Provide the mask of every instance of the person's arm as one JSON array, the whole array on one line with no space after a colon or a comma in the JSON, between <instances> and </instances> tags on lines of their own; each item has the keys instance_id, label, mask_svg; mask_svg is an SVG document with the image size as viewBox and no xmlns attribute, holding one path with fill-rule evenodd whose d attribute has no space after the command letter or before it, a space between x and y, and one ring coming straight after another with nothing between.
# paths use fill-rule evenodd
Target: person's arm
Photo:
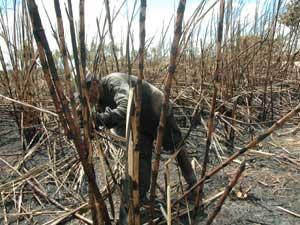
<instances>
[{"instance_id":1,"label":"person's arm","mask_svg":"<svg viewBox=\"0 0 300 225\"><path fill-rule=\"evenodd\" d=\"M118 125L125 124L128 100L128 95L129 87L127 83L122 81L123 80L111 80L109 84L109 94L113 95L113 98L116 105L116 108L112 109L108 108L106 108L105 112L101 113L95 113L95 122L97 127L102 126L106 126L104 127L110 128L114 127Z\"/></svg>"}]
</instances>

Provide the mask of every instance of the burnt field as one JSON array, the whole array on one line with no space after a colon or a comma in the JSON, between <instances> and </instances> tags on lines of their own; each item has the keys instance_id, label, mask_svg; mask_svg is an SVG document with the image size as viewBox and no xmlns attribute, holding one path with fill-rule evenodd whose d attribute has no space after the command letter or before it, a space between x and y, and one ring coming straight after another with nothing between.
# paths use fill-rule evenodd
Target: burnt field
<instances>
[{"instance_id":1,"label":"burnt field","mask_svg":"<svg viewBox=\"0 0 300 225\"><path fill-rule=\"evenodd\" d=\"M9 113L9 105L1 105L1 180L2 205L1 220L8 224L55 224L61 221L66 224L72 224L91 223L88 207L88 191L85 177L79 159L73 146L61 133L57 123L45 123L45 137L41 137L36 146L23 150L18 129ZM197 224L203 224L208 214L212 212L216 205L218 199L223 192L225 187L234 176L242 161L246 160L246 169L228 197L214 224L298 224L300 203L299 196L299 167L300 145L297 127L290 122L247 153L233 161L230 165L214 176L206 181L204 191L204 204L205 214L200 216ZM210 170L225 160L236 151L251 141L252 137L261 132L266 128L255 123L246 127L242 124L236 124L237 133L234 149L226 144L223 136L224 124L221 113L216 120L214 141L208 168ZM186 141L186 146L197 172L200 178L206 138L204 125L198 124L191 132ZM103 177L103 173L107 176L112 194L113 204L117 214L119 202L115 185L106 169L101 168L104 161L100 159L99 152L95 152L94 161L99 187L105 197L109 196L106 189L107 182ZM119 161L124 150L119 150L119 142L111 141L104 141L105 151L112 151L107 156L111 166L117 174L123 168L115 162L117 157ZM172 199L176 199L181 196L180 179L175 161L170 168L171 178L170 182ZM158 182L159 187L158 196L159 202L165 206L165 171L164 164L170 155L163 154ZM186 119L191 111L185 107L178 105L176 109L176 118L184 134L189 128L189 123ZM181 215L179 221L184 224L189 224L189 217L184 203L180 205ZM204 122L208 114L203 110L199 115ZM156 208L156 217L163 221L160 210ZM248 134L247 128L253 130L253 135ZM105 204L110 205L108 197ZM75 212L83 217L76 217ZM298 121L297 116L293 121ZM190 204L190 209L194 206Z\"/></svg>"},{"instance_id":2,"label":"burnt field","mask_svg":"<svg viewBox=\"0 0 300 225\"><path fill-rule=\"evenodd\" d=\"M152 34L149 25L156 20L150 17L152 1L113 1L105 0L99 4L101 10L95 19L94 34L86 28L90 10L88 1L53 1L49 6L33 0L2 3L0 13L0 61L1 65L0 78L0 224L99 224L104 225L119 224L120 204L125 205L128 224L200 224L232 224L289 225L300 224L300 74L299 27L299 1L256 1L252 18L245 16L245 8L250 7L247 1L202 1L189 5L188 1L174 1L175 9L171 18L165 18L168 22L159 33ZM164 91L159 129L153 146L151 186L147 201L141 205L138 193L139 171L145 168L139 164L139 151L146 147L138 144L140 124L140 91L130 92L127 110L127 138L120 137L109 129L96 129L92 115L96 108L92 103L85 80L91 72L99 78L114 72L122 72L135 75ZM169 102L171 102L175 120L183 136L183 141L174 152L165 152L161 145ZM176 156L183 148L187 151L197 178L197 182L193 187L188 187L179 168ZM126 20L126 32L119 33L119 20Z\"/></svg>"}]
</instances>

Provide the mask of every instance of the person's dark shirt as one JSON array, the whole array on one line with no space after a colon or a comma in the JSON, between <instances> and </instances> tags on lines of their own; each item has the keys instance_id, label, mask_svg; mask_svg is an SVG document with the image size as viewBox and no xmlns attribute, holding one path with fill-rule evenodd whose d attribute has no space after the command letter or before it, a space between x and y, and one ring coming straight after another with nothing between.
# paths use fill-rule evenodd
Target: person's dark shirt
<instances>
[{"instance_id":1,"label":"person's dark shirt","mask_svg":"<svg viewBox=\"0 0 300 225\"><path fill-rule=\"evenodd\" d=\"M102 121L107 128L125 128L126 115L127 111L128 98L130 87L135 87L137 84L137 77L123 73L113 73L106 76L101 79L101 83L103 92L101 97L100 106L106 111L100 113ZM163 98L163 93L157 88L146 81L142 81L142 100L141 123L141 132L146 133L155 137L160 116Z\"/></svg>"}]
</instances>

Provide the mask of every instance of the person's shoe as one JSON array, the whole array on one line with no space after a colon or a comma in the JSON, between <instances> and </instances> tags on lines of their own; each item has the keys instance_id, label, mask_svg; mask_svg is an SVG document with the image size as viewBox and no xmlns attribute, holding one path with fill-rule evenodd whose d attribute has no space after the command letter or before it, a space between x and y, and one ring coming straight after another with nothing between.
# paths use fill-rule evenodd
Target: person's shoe
<instances>
[{"instance_id":1,"label":"person's shoe","mask_svg":"<svg viewBox=\"0 0 300 225\"><path fill-rule=\"evenodd\" d=\"M119 219L118 223L116 224L121 225L128 225L127 220L127 213L124 207L122 206L120 206Z\"/></svg>"},{"instance_id":2,"label":"person's shoe","mask_svg":"<svg viewBox=\"0 0 300 225\"><path fill-rule=\"evenodd\" d=\"M195 202L196 201L198 188L196 187L194 190L190 191L188 195L187 194L186 198L189 204L194 204ZM196 183L197 182L192 182L194 183L188 184L188 185L186 189L185 188L185 193L189 191ZM202 192L202 196L203 198L203 194Z\"/></svg>"},{"instance_id":3,"label":"person's shoe","mask_svg":"<svg viewBox=\"0 0 300 225\"><path fill-rule=\"evenodd\" d=\"M149 205L150 204L150 200L147 196L146 194L141 196L140 197L140 205L141 207L145 205Z\"/></svg>"}]
</instances>

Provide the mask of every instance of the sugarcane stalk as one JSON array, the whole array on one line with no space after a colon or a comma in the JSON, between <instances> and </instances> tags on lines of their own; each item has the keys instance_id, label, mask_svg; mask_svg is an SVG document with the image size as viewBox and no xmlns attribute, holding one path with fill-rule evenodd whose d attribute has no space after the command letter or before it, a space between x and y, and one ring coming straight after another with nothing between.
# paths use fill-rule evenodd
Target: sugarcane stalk
<instances>
[{"instance_id":1,"label":"sugarcane stalk","mask_svg":"<svg viewBox=\"0 0 300 225\"><path fill-rule=\"evenodd\" d=\"M169 164L167 164L165 165L166 177L166 184L167 200L167 225L171 225L172 221L171 204L171 190L170 177L170 173Z\"/></svg>"},{"instance_id":2,"label":"sugarcane stalk","mask_svg":"<svg viewBox=\"0 0 300 225\"><path fill-rule=\"evenodd\" d=\"M128 148L128 172L129 192L131 193L128 193L130 197L129 201L128 218L127 217L128 224L138 225L140 224L139 191L139 186L138 188L139 182L139 148L138 150L136 139L138 135L138 131L136 129L136 125L137 121L136 117L135 108L133 114L134 115L130 115L131 117L131 125L130 123L131 129L130 140Z\"/></svg>"},{"instance_id":3,"label":"sugarcane stalk","mask_svg":"<svg viewBox=\"0 0 300 225\"><path fill-rule=\"evenodd\" d=\"M132 157L133 161L132 173L129 174L134 185L131 185L132 189L133 205L132 210L129 211L128 218L129 224L140 225L141 222L140 217L140 207L139 184L139 176L140 170L139 165L139 152L143 150L140 141L140 117L142 108L142 81L144 77L144 60L145 38L145 30L146 8L146 0L141 0L140 12L139 23L140 34L139 61L139 70L137 83L137 87L135 90L135 99L134 115L131 121L132 123L133 147Z\"/></svg>"},{"instance_id":4,"label":"sugarcane stalk","mask_svg":"<svg viewBox=\"0 0 300 225\"><path fill-rule=\"evenodd\" d=\"M270 103L271 117L272 121L274 116L273 107L273 76L271 72L270 73L272 58L273 60L273 48L275 40L274 41L275 36L277 23L278 21L279 11L281 6L282 0L278 0L278 1L279 2L275 1L274 4L277 2L277 6L275 18L274 19L272 28L271 33L271 41L268 52L268 58L266 75L264 87L264 92L262 104L263 110L263 119L265 120L267 117L267 115L269 108L267 105L267 88L270 84Z\"/></svg>"},{"instance_id":5,"label":"sugarcane stalk","mask_svg":"<svg viewBox=\"0 0 300 225\"><path fill-rule=\"evenodd\" d=\"M71 41L72 45L73 55L75 64L76 76L75 74L77 87L78 88L80 96L82 96L82 92L80 76L79 59L78 55L79 55L77 47L76 37L75 30L73 15L72 3L71 0L68 0L68 9L67 13L69 21L70 31Z\"/></svg>"},{"instance_id":6,"label":"sugarcane stalk","mask_svg":"<svg viewBox=\"0 0 300 225\"><path fill-rule=\"evenodd\" d=\"M263 133L259 135L254 139L248 143L245 147L239 150L222 163L210 171L193 186L179 198L173 203L172 207L174 207L179 201L185 197L192 191L199 186L206 180L210 178L222 169L226 167L234 160L245 153L250 149L255 147L256 146L275 131L277 129L281 127L292 117L296 114L300 112L300 104L297 105L297 106L284 116L273 124L270 128L266 129Z\"/></svg>"},{"instance_id":7,"label":"sugarcane stalk","mask_svg":"<svg viewBox=\"0 0 300 225\"><path fill-rule=\"evenodd\" d=\"M244 160L238 169L234 177L230 182L226 188L225 189L223 194L219 200L217 205L212 214L210 214L206 223L206 225L210 225L213 221L214 219L221 210L222 207L227 197L231 191L232 189L236 184L240 177L244 171L246 167L246 164Z\"/></svg>"},{"instance_id":8,"label":"sugarcane stalk","mask_svg":"<svg viewBox=\"0 0 300 225\"><path fill-rule=\"evenodd\" d=\"M9 78L8 73L4 59L2 49L0 45L0 60L2 67L4 75L5 80L4 85L5 87L6 85L8 89L8 93L11 99L13 99L13 91L11 85L10 79ZM12 103L14 114L15 120L18 126L19 128L20 126L20 122L17 116L17 112L16 107L14 103L14 102Z\"/></svg>"},{"instance_id":9,"label":"sugarcane stalk","mask_svg":"<svg viewBox=\"0 0 300 225\"><path fill-rule=\"evenodd\" d=\"M163 135L165 127L167 114L168 110L170 93L171 89L172 83L176 69L176 59L178 55L179 50L179 41L181 37L182 33L182 25L185 8L186 0L180 0L177 10L176 22L175 26L174 35L171 48L169 65L167 78L166 83L164 89L164 95L162 107L160 117L156 142L155 151L156 154L152 170L152 180L150 192L150 199L151 205L150 209L152 221L153 221L155 192L156 186L156 181L158 176L158 172L160 160L160 155L163 139Z\"/></svg>"},{"instance_id":10,"label":"sugarcane stalk","mask_svg":"<svg viewBox=\"0 0 300 225\"><path fill-rule=\"evenodd\" d=\"M115 43L114 40L112 26L112 22L110 12L109 0L104 0L105 3L106 13L109 29L109 32L111 40L111 46L114 59L116 64L116 68L119 73L120 70L118 60L116 53Z\"/></svg>"},{"instance_id":11,"label":"sugarcane stalk","mask_svg":"<svg viewBox=\"0 0 300 225\"><path fill-rule=\"evenodd\" d=\"M12 102L13 105L15 105L15 103L32 109L40 112L45 113L52 115L56 117L58 116L57 114L51 111L37 107L21 101L16 100L6 96L0 94L0 98L2 98L11 102Z\"/></svg>"},{"instance_id":12,"label":"sugarcane stalk","mask_svg":"<svg viewBox=\"0 0 300 225\"><path fill-rule=\"evenodd\" d=\"M96 19L98 32L99 34L100 42L98 46L96 55L93 61L93 72L96 72L101 55L102 53L102 57L104 62L105 67L105 71L103 71L107 74L109 73L106 56L105 57L105 52L103 47L106 35L109 33L109 29L108 31L106 30L105 32L105 28L108 20L107 15L104 20L104 23L102 27L102 32L100 32L99 24L99 20L98 18ZM123 0L123 1L120 5L120 6L112 17L111 22L111 26L116 18L127 1L128 0ZM136 0L135 0L135 4L136 2Z\"/></svg>"},{"instance_id":13,"label":"sugarcane stalk","mask_svg":"<svg viewBox=\"0 0 300 225\"><path fill-rule=\"evenodd\" d=\"M93 182L96 184L96 179L94 170L93 165L93 153L90 135L91 128L90 117L90 108L87 87L85 82L82 82L82 91L83 95L80 99L82 107L82 112L84 131L84 139L83 141L85 146L88 153L87 161L86 162L90 168L93 172ZM97 185L92 185L91 186L91 191L89 191L90 202L93 207L91 208L93 221L96 224L111 224L106 205ZM80 0L79 5L79 13L80 17L79 26L80 27L79 34L80 62L81 62L79 66L80 70L80 80L85 81L86 75L86 60L85 37L85 17L84 10L85 2L84 0Z\"/></svg>"},{"instance_id":14,"label":"sugarcane stalk","mask_svg":"<svg viewBox=\"0 0 300 225\"><path fill-rule=\"evenodd\" d=\"M59 1L60 0L54 0L55 9L57 20L58 29L59 45L61 53L63 60L64 69L66 80L67 93L69 94L71 105L72 111L74 118L76 126L79 126L79 122L78 117L76 111L76 105L74 96L74 92L72 88L71 79L71 72L68 61L66 46L64 35L64 30L61 12Z\"/></svg>"},{"instance_id":15,"label":"sugarcane stalk","mask_svg":"<svg viewBox=\"0 0 300 225\"><path fill-rule=\"evenodd\" d=\"M73 140L79 155L85 174L87 175L89 187L89 194L92 210L93 220L95 224L106 225L110 225L111 223L104 200L97 186L95 174L92 162L91 161L91 144L89 139L85 136L82 141L79 128L75 124L73 120L72 114L69 109L69 104L63 92L61 81L58 77L57 72L49 45L42 25L37 6L34 0L27 0L27 5L33 29L34 36L37 44L44 74L46 80L53 100L61 122L66 133ZM85 124L85 131L87 126Z\"/></svg>"},{"instance_id":16,"label":"sugarcane stalk","mask_svg":"<svg viewBox=\"0 0 300 225\"><path fill-rule=\"evenodd\" d=\"M236 99L233 104L231 116L232 120L231 125L229 132L229 138L228 136L229 145L230 149L233 149L234 148L235 136L235 132L234 128L236 124L236 117L237 111L236 113L237 109L237 106L239 97L237 98Z\"/></svg>"},{"instance_id":17,"label":"sugarcane stalk","mask_svg":"<svg viewBox=\"0 0 300 225\"><path fill-rule=\"evenodd\" d=\"M11 61L12 67L13 67L12 76L15 83L16 88L15 93L16 97L19 98L20 88L19 72L18 68L15 61L14 52L12 51L12 47L16 52L16 49L11 42L10 37L9 31L9 27L6 27L5 24L2 10L0 10L0 22L2 29L2 36L8 50L8 54Z\"/></svg>"},{"instance_id":18,"label":"sugarcane stalk","mask_svg":"<svg viewBox=\"0 0 300 225\"><path fill-rule=\"evenodd\" d=\"M216 82L218 81L221 76L220 75L220 67L222 54L221 51L222 44L223 30L224 11L225 7L225 0L221 0L220 3L220 13L218 25L217 43L216 64L215 72L213 81L213 85L214 89L209 119L208 123L208 127L206 145L205 154L204 156L202 169L201 174L201 178L205 177L207 166L209 159L209 155L212 136L214 128L214 117L216 105L216 101L218 93L218 90ZM204 182L197 188L197 192L194 209L193 216L195 218L202 200L203 190L204 186Z\"/></svg>"},{"instance_id":19,"label":"sugarcane stalk","mask_svg":"<svg viewBox=\"0 0 300 225\"><path fill-rule=\"evenodd\" d=\"M134 17L134 15L137 3L137 0L135 0L133 10L130 19L128 17L128 25L126 39L126 52L125 59L126 57L127 70L128 74L132 74L132 66L130 54L130 42L131 28Z\"/></svg>"},{"instance_id":20,"label":"sugarcane stalk","mask_svg":"<svg viewBox=\"0 0 300 225\"><path fill-rule=\"evenodd\" d=\"M62 110L62 106L60 103L60 99L59 99L53 82L50 74L49 65L48 65L45 53L43 46L41 34L44 30L43 30L39 16L37 7L34 1L29 0L28 2L27 0L27 5L30 16L32 23L33 30L37 45L44 75L46 81L51 95L57 112L61 112L58 115L63 126L66 134L70 134L70 129L67 124L66 120L65 115ZM41 29L40 31L39 33L39 29Z\"/></svg>"},{"instance_id":21,"label":"sugarcane stalk","mask_svg":"<svg viewBox=\"0 0 300 225\"><path fill-rule=\"evenodd\" d=\"M206 145L205 152L202 166L201 177L202 178L205 176L209 159L209 155L211 143L212 135L213 131L214 117L216 104L217 90L216 86L214 86L214 92L212 102L209 119L208 123L208 127ZM196 193L195 205L193 213L193 218L195 219L199 209L199 207L201 204L202 197L204 185L204 181L197 189Z\"/></svg>"}]
</instances>

